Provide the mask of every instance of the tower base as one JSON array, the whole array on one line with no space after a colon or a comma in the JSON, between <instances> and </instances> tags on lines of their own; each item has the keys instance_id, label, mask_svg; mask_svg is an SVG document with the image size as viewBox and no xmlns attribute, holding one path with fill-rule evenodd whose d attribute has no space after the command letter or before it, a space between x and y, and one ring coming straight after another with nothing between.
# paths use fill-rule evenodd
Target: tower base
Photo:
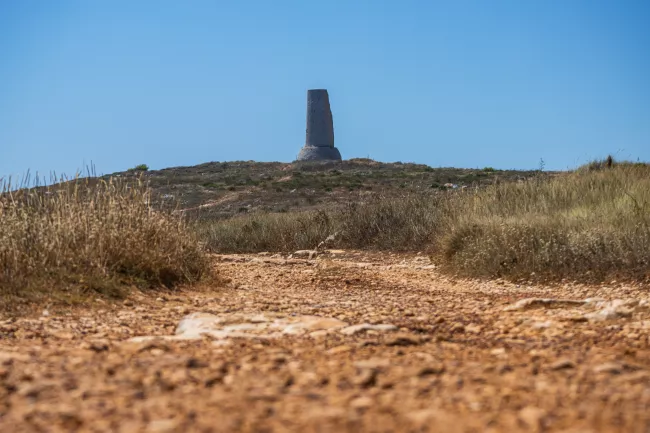
<instances>
[{"instance_id":1,"label":"tower base","mask_svg":"<svg viewBox=\"0 0 650 433\"><path fill-rule=\"evenodd\" d=\"M334 160L338 161L342 160L341 155L339 151L336 147L324 147L308 146L304 146L300 151L296 161L311 161Z\"/></svg>"}]
</instances>

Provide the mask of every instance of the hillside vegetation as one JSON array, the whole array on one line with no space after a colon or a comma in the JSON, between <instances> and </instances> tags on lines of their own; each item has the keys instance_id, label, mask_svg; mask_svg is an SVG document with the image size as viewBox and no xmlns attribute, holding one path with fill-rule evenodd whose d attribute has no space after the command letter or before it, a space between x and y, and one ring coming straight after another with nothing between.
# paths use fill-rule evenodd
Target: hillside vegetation
<instances>
[{"instance_id":1,"label":"hillside vegetation","mask_svg":"<svg viewBox=\"0 0 650 433\"><path fill-rule=\"evenodd\" d=\"M150 204L151 189L139 182L125 182L115 178L105 181L80 179L61 183L51 188L22 189L14 191L6 184L0 198L0 299L8 303L10 298L33 299L45 295L71 302L99 293L110 296L122 296L132 285L161 287L196 281L208 272L208 261L194 234L182 219L167 212L155 211Z\"/></svg>"},{"instance_id":2,"label":"hillside vegetation","mask_svg":"<svg viewBox=\"0 0 650 433\"><path fill-rule=\"evenodd\" d=\"M119 177L125 179L145 179L154 192L154 200L191 216L204 220L224 219L243 214L276 212L280 213L287 212L326 209L336 205L345 205L352 201L366 200L370 197L380 194L384 197L398 197L408 194L433 194L457 187L475 187L489 185L497 180L512 181L527 179L535 175L536 171L495 170L490 167L471 169L449 168L435 168L420 164L395 162L383 163L367 159L353 159L340 162L311 162L293 163L240 161L228 162L211 162L195 166L143 171L132 170L116 173L104 178Z\"/></svg>"},{"instance_id":3,"label":"hillside vegetation","mask_svg":"<svg viewBox=\"0 0 650 433\"><path fill-rule=\"evenodd\" d=\"M522 183L506 183L492 186L475 194L469 194L449 202L443 214L435 250L445 267L455 272L475 276L506 276L519 278L540 277L546 279L578 278L585 279L601 279L607 277L644 280L650 277L650 165L622 163L609 167L605 164L592 164L567 175L549 179L542 178Z\"/></svg>"},{"instance_id":4,"label":"hillside vegetation","mask_svg":"<svg viewBox=\"0 0 650 433\"><path fill-rule=\"evenodd\" d=\"M16 299L31 300L45 295L70 302L100 294L121 297L132 287L169 287L198 281L209 272L208 252L291 252L304 249L346 248L386 251L426 252L443 271L464 276L554 281L565 279L587 281L609 279L650 281L650 165L599 161L569 173L507 172L492 170L435 169L415 164L382 164L364 159L335 164L219 163L157 171L135 170L101 178L78 179L48 187L14 190L6 184L0 197L0 300ZM204 185L221 182L225 187Z\"/></svg>"},{"instance_id":5,"label":"hillside vegetation","mask_svg":"<svg viewBox=\"0 0 650 433\"><path fill-rule=\"evenodd\" d=\"M516 182L497 182L483 188L470 188L437 194L410 192L395 196L381 194L323 210L286 213L264 213L200 224L200 233L210 249L223 252L290 251L313 248L329 237L328 246L333 247L401 251L427 251L435 262L447 271L469 276L556 280L564 278L590 280L610 277L640 280L650 277L650 166L646 164L616 163L593 163L573 172L555 176L541 175Z\"/></svg>"}]
</instances>

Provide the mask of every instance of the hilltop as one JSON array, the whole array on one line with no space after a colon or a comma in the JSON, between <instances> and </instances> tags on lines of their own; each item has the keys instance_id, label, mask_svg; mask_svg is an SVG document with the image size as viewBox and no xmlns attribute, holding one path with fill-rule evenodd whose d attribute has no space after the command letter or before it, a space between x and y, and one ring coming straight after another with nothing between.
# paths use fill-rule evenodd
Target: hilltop
<instances>
[{"instance_id":1,"label":"hilltop","mask_svg":"<svg viewBox=\"0 0 650 433\"><path fill-rule=\"evenodd\" d=\"M132 170L117 172L107 176L128 177L142 176L149 183L158 199L174 205L187 212L193 212L202 218L219 219L230 217L237 214L263 211L272 212L290 212L298 210L312 210L359 199L359 197L377 195L393 197L415 192L427 194L435 194L447 189L484 186L499 181L521 181L535 176L539 171L497 170L490 167L472 169L464 168L432 167L422 164L396 162L388 163L359 158L338 162L297 162L293 163L244 161L222 162L210 162L194 166L175 167L158 170Z\"/></svg>"}]
</instances>

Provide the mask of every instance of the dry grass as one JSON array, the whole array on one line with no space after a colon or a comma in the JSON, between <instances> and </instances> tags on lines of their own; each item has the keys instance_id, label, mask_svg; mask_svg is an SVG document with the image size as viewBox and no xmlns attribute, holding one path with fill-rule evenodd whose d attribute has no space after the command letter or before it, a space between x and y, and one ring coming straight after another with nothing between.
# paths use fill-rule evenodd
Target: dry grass
<instances>
[{"instance_id":1,"label":"dry grass","mask_svg":"<svg viewBox=\"0 0 650 433\"><path fill-rule=\"evenodd\" d=\"M427 249L432 242L439 225L440 206L447 201L447 196L428 194L410 194L397 198L384 198L380 196L364 203L351 203L334 214L337 222L337 230L340 234L340 246L347 248L369 249L397 251L411 251L423 249Z\"/></svg>"},{"instance_id":2,"label":"dry grass","mask_svg":"<svg viewBox=\"0 0 650 433\"><path fill-rule=\"evenodd\" d=\"M223 252L289 251L314 248L331 234L338 234L331 247L402 251L429 251L433 259L448 271L468 276L547 280L600 280L611 277L630 280L644 280L650 276L650 165L645 164L617 163L609 159L591 163L573 172L552 176L543 175L521 182L498 182L487 188L437 194L407 194L399 198L382 198L317 212L260 214L203 224L200 232L211 250Z\"/></svg>"},{"instance_id":3,"label":"dry grass","mask_svg":"<svg viewBox=\"0 0 650 433\"><path fill-rule=\"evenodd\" d=\"M325 211L316 211L285 213L260 213L214 222L205 222L200 225L200 233L210 249L217 252L248 252L271 251L290 252L302 249L314 249L331 235L335 236L334 240L326 245L348 248L391 250L406 251L425 247L431 243L436 221L436 200L433 195L418 195L410 194L399 198L387 198L379 196L362 203L352 203Z\"/></svg>"},{"instance_id":4,"label":"dry grass","mask_svg":"<svg viewBox=\"0 0 650 433\"><path fill-rule=\"evenodd\" d=\"M501 276L517 279L532 279L559 280L563 279L600 280L611 277L640 280L650 277L650 165L625 163L617 164L610 160L592 163L571 173L548 179L541 178L522 183L506 183L495 185L476 194L467 195L447 208L437 244L438 257L447 268L465 275L486 277Z\"/></svg>"},{"instance_id":5,"label":"dry grass","mask_svg":"<svg viewBox=\"0 0 650 433\"><path fill-rule=\"evenodd\" d=\"M290 213L260 213L213 222L199 223L198 232L211 251L219 252L240 253L270 251L290 252L302 249L312 249L334 232L334 222L330 214L320 211Z\"/></svg>"},{"instance_id":6,"label":"dry grass","mask_svg":"<svg viewBox=\"0 0 650 433\"><path fill-rule=\"evenodd\" d=\"M35 188L12 191L9 185L5 185L0 196L0 299L32 298L43 295L66 298L99 292L109 295L118 296L124 293L124 288L134 284L158 287L197 281L208 269L208 261L194 234L187 230L185 222L167 212L157 212L149 205L150 191L144 184L110 179L106 181L79 179L58 184L53 188Z\"/></svg>"}]
</instances>

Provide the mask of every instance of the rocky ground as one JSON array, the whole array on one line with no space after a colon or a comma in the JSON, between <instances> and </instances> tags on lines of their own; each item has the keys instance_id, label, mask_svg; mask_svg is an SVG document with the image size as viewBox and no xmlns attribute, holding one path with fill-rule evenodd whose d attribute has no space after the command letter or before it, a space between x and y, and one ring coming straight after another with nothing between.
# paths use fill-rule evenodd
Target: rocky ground
<instances>
[{"instance_id":1,"label":"rocky ground","mask_svg":"<svg viewBox=\"0 0 650 433\"><path fill-rule=\"evenodd\" d=\"M120 305L96 301L96 307L63 311L50 309L31 317L0 317L0 432L233 432L297 431L302 432L502 432L530 431L593 432L650 432L650 310L648 289L613 283L599 287L568 284L560 287L520 286L498 281L486 282L456 280L439 275L425 256L336 252L309 259L263 255L214 257L218 270L232 281L223 287L165 295L137 294Z\"/></svg>"}]
</instances>

